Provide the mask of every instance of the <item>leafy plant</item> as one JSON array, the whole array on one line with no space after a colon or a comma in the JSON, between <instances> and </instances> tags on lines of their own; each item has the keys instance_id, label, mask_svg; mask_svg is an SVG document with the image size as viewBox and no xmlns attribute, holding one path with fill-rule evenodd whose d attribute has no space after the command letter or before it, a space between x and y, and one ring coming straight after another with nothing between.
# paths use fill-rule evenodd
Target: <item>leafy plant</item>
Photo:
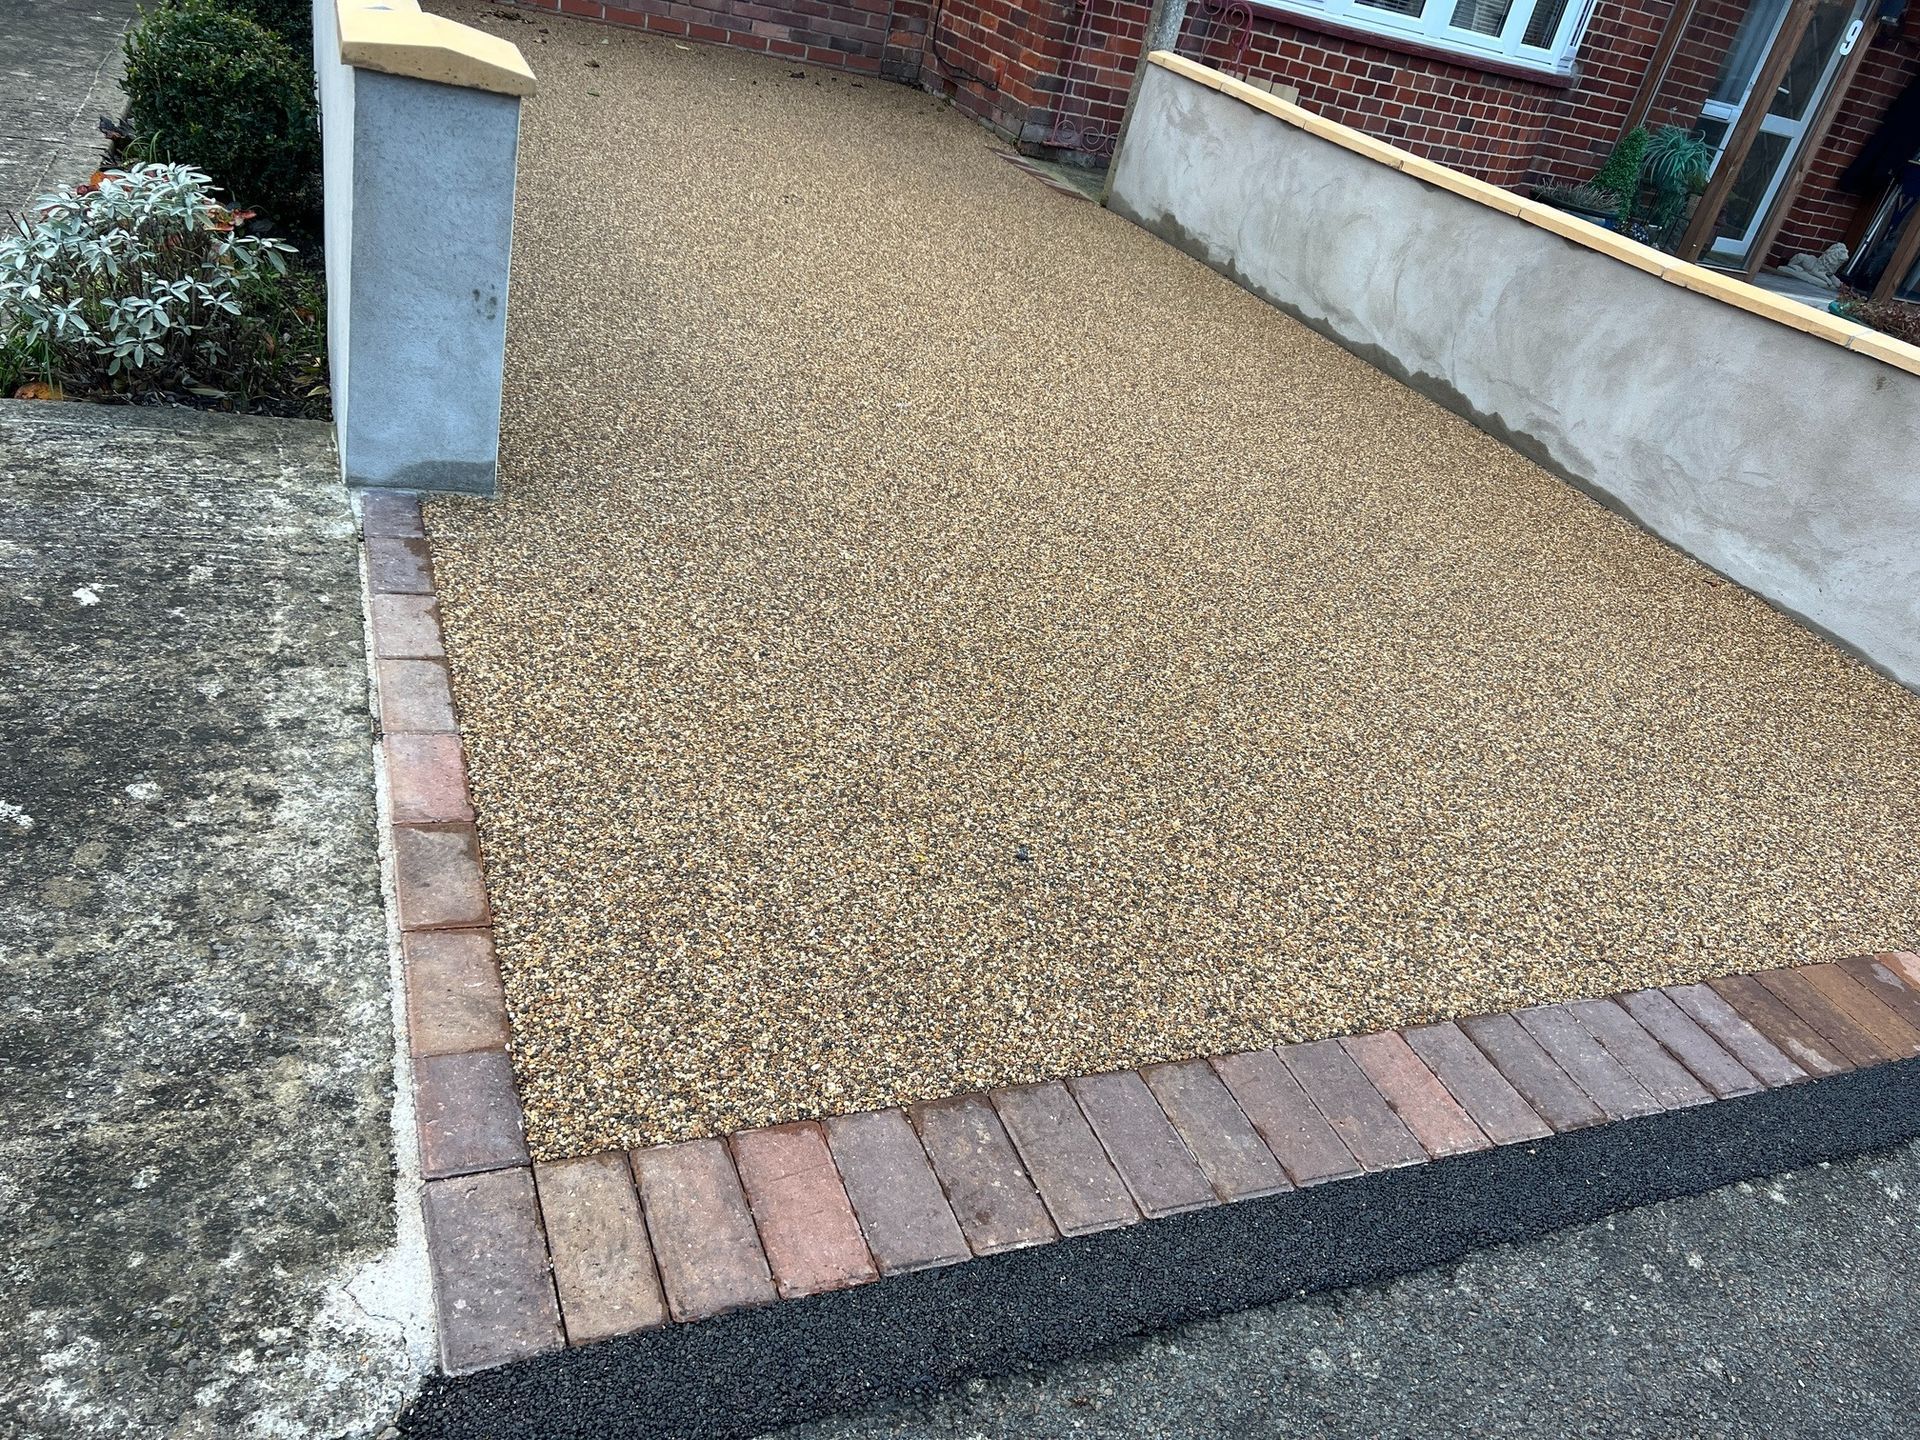
<instances>
[{"instance_id":1,"label":"leafy plant","mask_svg":"<svg viewBox=\"0 0 1920 1440\"><path fill-rule=\"evenodd\" d=\"M42 399L59 395L58 385L52 380L53 366L50 348L44 336L23 328L18 332L0 328L0 397L33 393L28 387L39 387Z\"/></svg>"},{"instance_id":2,"label":"leafy plant","mask_svg":"<svg viewBox=\"0 0 1920 1440\"><path fill-rule=\"evenodd\" d=\"M237 204L257 209L294 233L311 234L317 229L320 159L319 135L310 66L277 35L243 15L232 13L211 0L170 0L164 7L146 14L127 38L125 88L130 104L131 158L137 161L180 161L205 169Z\"/></svg>"},{"instance_id":3,"label":"leafy plant","mask_svg":"<svg viewBox=\"0 0 1920 1440\"><path fill-rule=\"evenodd\" d=\"M1702 136L1673 125L1663 126L1650 137L1644 153L1643 175L1657 188L1678 188L1681 192L1697 192L1704 188L1712 168L1715 151Z\"/></svg>"},{"instance_id":4,"label":"leafy plant","mask_svg":"<svg viewBox=\"0 0 1920 1440\"><path fill-rule=\"evenodd\" d=\"M1586 186L1576 188L1581 198L1572 202L1535 194L1549 203L1574 203L1580 208L1609 212L1611 228L1653 245L1667 242L1685 215L1688 197L1704 188L1715 152L1700 136L1670 124L1650 133L1643 127L1635 127L1617 141L1600 171Z\"/></svg>"},{"instance_id":5,"label":"leafy plant","mask_svg":"<svg viewBox=\"0 0 1920 1440\"><path fill-rule=\"evenodd\" d=\"M1644 156L1643 177L1653 194L1647 218L1653 231L1665 237L1683 218L1689 197L1704 190L1712 169L1715 151L1702 137L1677 126L1663 126L1651 137Z\"/></svg>"},{"instance_id":6,"label":"leafy plant","mask_svg":"<svg viewBox=\"0 0 1920 1440\"><path fill-rule=\"evenodd\" d=\"M1611 214L1617 207L1617 201L1613 195L1591 182L1574 186L1542 185L1533 187L1532 196L1543 203L1567 209Z\"/></svg>"},{"instance_id":7,"label":"leafy plant","mask_svg":"<svg viewBox=\"0 0 1920 1440\"><path fill-rule=\"evenodd\" d=\"M326 347L324 279L318 265L302 265L295 261L282 276L267 266L241 279L238 289L241 306L235 343L230 347L214 395L205 384L193 393L200 399L213 399L222 405L297 417L326 418L330 413Z\"/></svg>"},{"instance_id":8,"label":"leafy plant","mask_svg":"<svg viewBox=\"0 0 1920 1440\"><path fill-rule=\"evenodd\" d=\"M1590 183L1613 198L1613 208L1621 212L1623 220L1629 218L1637 196L1645 155L1651 139L1645 128L1636 126L1617 141L1603 166Z\"/></svg>"},{"instance_id":9,"label":"leafy plant","mask_svg":"<svg viewBox=\"0 0 1920 1440\"><path fill-rule=\"evenodd\" d=\"M220 8L249 19L282 39L294 53L310 63L312 50L313 0L219 0ZM168 5L177 8L180 0L165 0Z\"/></svg>"},{"instance_id":10,"label":"leafy plant","mask_svg":"<svg viewBox=\"0 0 1920 1440\"><path fill-rule=\"evenodd\" d=\"M0 394L34 382L56 391L141 396L170 390L244 406L266 388L286 389L319 361L299 354L303 345L321 345L313 291L288 277L291 246L280 240L239 233L247 214L228 211L211 196L207 175L180 164L155 164L102 173L74 191L42 198L0 243Z\"/></svg>"}]
</instances>

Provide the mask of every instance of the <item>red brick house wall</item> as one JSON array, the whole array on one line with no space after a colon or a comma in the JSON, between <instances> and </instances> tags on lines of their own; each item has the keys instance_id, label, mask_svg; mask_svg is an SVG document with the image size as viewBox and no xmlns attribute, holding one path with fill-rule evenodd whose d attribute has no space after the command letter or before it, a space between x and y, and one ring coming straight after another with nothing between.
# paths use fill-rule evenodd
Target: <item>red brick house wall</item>
<instances>
[{"instance_id":1,"label":"red brick house wall","mask_svg":"<svg viewBox=\"0 0 1920 1440\"><path fill-rule=\"evenodd\" d=\"M1526 179L1535 182L1577 183L1595 173L1620 135L1631 104L1640 87L1672 7L1670 0L1597 0L1580 52L1577 84L1559 96L1542 134ZM1698 116L1700 102L1711 88L1719 58L1702 47L1696 55L1677 54L1653 116L1652 123L1689 123ZM1700 33L1705 12L1724 7L1724 0L1700 0L1691 31ZM1732 30L1720 39L1718 52L1723 53ZM1736 15L1745 7L1741 0L1731 0Z\"/></svg>"},{"instance_id":2,"label":"red brick house wall","mask_svg":"<svg viewBox=\"0 0 1920 1440\"><path fill-rule=\"evenodd\" d=\"M1194 8L1182 33L1181 51L1239 73L1298 86L1303 105L1501 184L1525 181L1547 114L1568 83L1489 72L1466 63L1420 54L1271 12L1255 14L1250 31ZM950 0L935 9L930 31L936 53L923 58L921 84L951 94L962 109L990 120L1001 133L1030 144L1103 155L1119 125L1150 8L1143 0L1088 0L1085 6L1043 4L1010 17L1008 0Z\"/></svg>"},{"instance_id":3,"label":"red brick house wall","mask_svg":"<svg viewBox=\"0 0 1920 1440\"><path fill-rule=\"evenodd\" d=\"M910 80L916 76L928 0L849 0L843 4L818 0L699 0L699 4L670 0L516 0L520 5L706 43L726 44L783 58Z\"/></svg>"},{"instance_id":4,"label":"red brick house wall","mask_svg":"<svg viewBox=\"0 0 1920 1440\"><path fill-rule=\"evenodd\" d=\"M1256 20L1250 59L1252 75L1298 86L1304 107L1444 164L1505 186L1525 181L1547 117L1565 91L1564 82L1491 72L1435 55L1410 54L1382 42L1324 32L1299 21L1264 16Z\"/></svg>"},{"instance_id":5,"label":"red brick house wall","mask_svg":"<svg viewBox=\"0 0 1920 1440\"><path fill-rule=\"evenodd\" d=\"M1462 57L1255 5L1250 22L1191 2L1179 49L1235 73L1296 86L1308 109L1506 187L1590 178L1618 137L1674 0L1596 0L1572 75L1554 76ZM919 83L1023 147L1096 160L1111 150L1144 35L1148 0L578 0L518 0L525 5ZM1836 183L1895 95L1920 69L1920 5L1898 33L1877 38L1775 246L1773 260L1845 239L1859 207ZM1692 125L1748 0L1700 0L1648 122Z\"/></svg>"},{"instance_id":6,"label":"red brick house wall","mask_svg":"<svg viewBox=\"0 0 1920 1440\"><path fill-rule=\"evenodd\" d=\"M949 96L958 108L1010 138L1029 145L1048 146L1054 128L1055 96L1068 84L1071 52L1077 37L1072 6L1041 4L1030 9L1011 0L932 0L918 80L924 88Z\"/></svg>"}]
</instances>

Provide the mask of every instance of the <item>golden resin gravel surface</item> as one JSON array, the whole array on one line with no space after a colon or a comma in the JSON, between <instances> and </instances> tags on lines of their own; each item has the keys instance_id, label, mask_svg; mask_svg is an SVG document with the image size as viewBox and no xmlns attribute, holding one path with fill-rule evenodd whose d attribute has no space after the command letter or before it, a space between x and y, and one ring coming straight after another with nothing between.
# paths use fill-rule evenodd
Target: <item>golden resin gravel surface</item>
<instances>
[{"instance_id":1,"label":"golden resin gravel surface","mask_svg":"<svg viewBox=\"0 0 1920 1440\"><path fill-rule=\"evenodd\" d=\"M992 1086L1611 991L1920 941L1920 701L1439 408L1110 213L1052 192L999 159L988 134L917 91L579 23L446 7L523 45L542 85L524 113L500 499L433 503L428 514L533 1147L543 1157L673 1139Z\"/></svg>"}]
</instances>

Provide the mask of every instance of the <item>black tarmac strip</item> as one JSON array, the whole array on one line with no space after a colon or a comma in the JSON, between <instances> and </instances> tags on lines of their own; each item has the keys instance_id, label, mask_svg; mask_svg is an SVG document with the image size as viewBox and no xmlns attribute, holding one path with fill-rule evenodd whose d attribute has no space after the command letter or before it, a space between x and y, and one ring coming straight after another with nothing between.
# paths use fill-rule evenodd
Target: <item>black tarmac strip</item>
<instances>
[{"instance_id":1,"label":"black tarmac strip","mask_svg":"<svg viewBox=\"0 0 1920 1440\"><path fill-rule=\"evenodd\" d=\"M943 1387L956 1381L1077 1357L1187 1322L1325 1290L1375 1282L1633 1207L1884 1148L1920 1136L1920 1060L1911 1060L1755 1095L1188 1214L882 1281L860 1288L645 1333L429 1386L398 1424L409 1440L587 1436L730 1440Z\"/></svg>"}]
</instances>

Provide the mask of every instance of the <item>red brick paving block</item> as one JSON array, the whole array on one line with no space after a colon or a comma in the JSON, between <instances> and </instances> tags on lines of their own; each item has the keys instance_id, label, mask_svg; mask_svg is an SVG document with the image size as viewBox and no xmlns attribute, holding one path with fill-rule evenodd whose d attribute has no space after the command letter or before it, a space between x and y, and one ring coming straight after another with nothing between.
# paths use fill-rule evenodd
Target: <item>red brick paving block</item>
<instances>
[{"instance_id":1,"label":"red brick paving block","mask_svg":"<svg viewBox=\"0 0 1920 1440\"><path fill-rule=\"evenodd\" d=\"M384 746L393 822L402 824L473 820L461 739L457 734L425 733L395 733L384 736Z\"/></svg>"},{"instance_id":2,"label":"red brick paving block","mask_svg":"<svg viewBox=\"0 0 1920 1440\"><path fill-rule=\"evenodd\" d=\"M448 732L457 730L447 669L443 661L400 659L377 661L377 672L382 730L386 732Z\"/></svg>"},{"instance_id":3,"label":"red brick paving block","mask_svg":"<svg viewBox=\"0 0 1920 1440\"><path fill-rule=\"evenodd\" d=\"M1557 1131L1568 1131L1603 1122L1608 1117L1592 1099L1509 1013L1461 1018L1458 1025L1529 1105Z\"/></svg>"},{"instance_id":4,"label":"red brick paving block","mask_svg":"<svg viewBox=\"0 0 1920 1440\"><path fill-rule=\"evenodd\" d=\"M1858 1031L1867 1036L1884 1059L1904 1059L1920 1053L1920 1035L1870 990L1862 986L1835 964L1823 963L1798 967L1796 972L1817 990L1854 1024Z\"/></svg>"},{"instance_id":5,"label":"red brick paving block","mask_svg":"<svg viewBox=\"0 0 1920 1440\"><path fill-rule=\"evenodd\" d=\"M1869 1036L1862 1032L1835 1003L1795 970L1785 969L1757 973L1750 978L1796 1016L1816 1035L1826 1042L1829 1055L1837 1051L1852 1066L1872 1065L1889 1058Z\"/></svg>"},{"instance_id":6,"label":"red brick paving block","mask_svg":"<svg viewBox=\"0 0 1920 1440\"><path fill-rule=\"evenodd\" d=\"M973 1252L984 1255L1055 1239L1056 1232L1046 1209L991 1104L982 1096L968 1095L914 1105L910 1110L915 1128Z\"/></svg>"},{"instance_id":7,"label":"red brick paving block","mask_svg":"<svg viewBox=\"0 0 1920 1440\"><path fill-rule=\"evenodd\" d=\"M436 599L432 595L375 594L368 597L376 656L383 658L444 658L445 653L440 629Z\"/></svg>"},{"instance_id":8,"label":"red brick paving block","mask_svg":"<svg viewBox=\"0 0 1920 1440\"><path fill-rule=\"evenodd\" d=\"M1920 952L1889 952L1876 955L1875 960L1887 966L1896 972L1910 989L1920 992Z\"/></svg>"},{"instance_id":9,"label":"red brick paving block","mask_svg":"<svg viewBox=\"0 0 1920 1440\"><path fill-rule=\"evenodd\" d=\"M969 1259L967 1242L908 1117L898 1109L828 1118L824 1123L830 1147L870 1250L882 1274L901 1273Z\"/></svg>"},{"instance_id":10,"label":"red brick paving block","mask_svg":"<svg viewBox=\"0 0 1920 1440\"><path fill-rule=\"evenodd\" d=\"M1185 1143L1219 1199L1230 1203L1292 1189L1284 1171L1212 1066L1202 1059L1145 1067L1141 1076Z\"/></svg>"},{"instance_id":11,"label":"red brick paving block","mask_svg":"<svg viewBox=\"0 0 1920 1440\"><path fill-rule=\"evenodd\" d=\"M1242 1109L1297 1187L1359 1174L1363 1170L1275 1052L1263 1050L1215 1058L1212 1063Z\"/></svg>"},{"instance_id":12,"label":"red brick paving block","mask_svg":"<svg viewBox=\"0 0 1920 1440\"><path fill-rule=\"evenodd\" d=\"M1920 975L1909 980L1894 955L1856 956L1839 962L1839 968L1859 985L1905 1021L1910 1028L1920 1029Z\"/></svg>"},{"instance_id":13,"label":"red brick paving block","mask_svg":"<svg viewBox=\"0 0 1920 1440\"><path fill-rule=\"evenodd\" d=\"M1141 1212L1152 1219L1219 1203L1212 1186L1139 1073L1126 1071L1071 1079L1067 1085Z\"/></svg>"},{"instance_id":14,"label":"red brick paving block","mask_svg":"<svg viewBox=\"0 0 1920 1440\"><path fill-rule=\"evenodd\" d=\"M519 1167L459 1178L430 1181L424 1188L423 1204L443 1366L453 1374L467 1373L561 1348L564 1343L530 1169Z\"/></svg>"},{"instance_id":15,"label":"red brick paving block","mask_svg":"<svg viewBox=\"0 0 1920 1440\"><path fill-rule=\"evenodd\" d=\"M1849 1057L1862 1066L1904 1058L1910 1053L1907 1026L1836 967L1829 964L1808 964L1754 976L1819 1032L1845 1049Z\"/></svg>"},{"instance_id":16,"label":"red brick paving block","mask_svg":"<svg viewBox=\"0 0 1920 1440\"><path fill-rule=\"evenodd\" d=\"M873 1280L877 1273L820 1125L811 1121L735 1133L730 1138L734 1157L776 1286L783 1298L841 1289Z\"/></svg>"},{"instance_id":17,"label":"red brick paving block","mask_svg":"<svg viewBox=\"0 0 1920 1440\"><path fill-rule=\"evenodd\" d=\"M1340 1043L1350 1059L1361 1069L1391 1109L1427 1153L1439 1158L1487 1149L1492 1143L1397 1031L1345 1038Z\"/></svg>"},{"instance_id":18,"label":"red brick paving block","mask_svg":"<svg viewBox=\"0 0 1920 1440\"><path fill-rule=\"evenodd\" d=\"M367 540L369 591L375 593L433 594L434 588L430 558L425 539L370 536Z\"/></svg>"},{"instance_id":19,"label":"red brick paving block","mask_svg":"<svg viewBox=\"0 0 1920 1440\"><path fill-rule=\"evenodd\" d=\"M1747 1019L1720 993L1705 983L1668 987L1662 992L1764 1085L1772 1088L1808 1079L1808 1072ZM1778 1004L1760 991L1769 1004Z\"/></svg>"},{"instance_id":20,"label":"red brick paving block","mask_svg":"<svg viewBox=\"0 0 1920 1440\"><path fill-rule=\"evenodd\" d=\"M727 1145L718 1139L700 1139L631 1152L631 1161L638 1183L644 1216L672 1316L683 1322L772 1302L777 1294Z\"/></svg>"},{"instance_id":21,"label":"red brick paving block","mask_svg":"<svg viewBox=\"0 0 1920 1440\"><path fill-rule=\"evenodd\" d=\"M1428 1154L1398 1118L1368 1078L1336 1040L1282 1046L1277 1053L1355 1158L1368 1170L1380 1170L1424 1162Z\"/></svg>"},{"instance_id":22,"label":"red brick paving block","mask_svg":"<svg viewBox=\"0 0 1920 1440\"><path fill-rule=\"evenodd\" d=\"M1676 1109L1709 1102L1714 1096L1620 1005L1610 999L1573 1002L1568 1007L1580 1022L1663 1109Z\"/></svg>"},{"instance_id":23,"label":"red brick paving block","mask_svg":"<svg viewBox=\"0 0 1920 1440\"><path fill-rule=\"evenodd\" d=\"M535 1165L534 1172L567 1341L575 1346L667 1323L668 1314L626 1156L619 1153L604 1153L582 1158Z\"/></svg>"},{"instance_id":24,"label":"red brick paving block","mask_svg":"<svg viewBox=\"0 0 1920 1440\"><path fill-rule=\"evenodd\" d=\"M489 932L482 930L409 932L403 935L410 1048L414 1055L437 1055L506 1047L509 1037L503 991Z\"/></svg>"},{"instance_id":25,"label":"red brick paving block","mask_svg":"<svg viewBox=\"0 0 1920 1440\"><path fill-rule=\"evenodd\" d=\"M439 824L435 825L395 825L392 830L395 858L395 884L402 929L484 928L490 921L476 830L472 824Z\"/></svg>"},{"instance_id":26,"label":"red brick paving block","mask_svg":"<svg viewBox=\"0 0 1920 1440\"><path fill-rule=\"evenodd\" d=\"M1404 1031L1405 1042L1494 1144L1509 1144L1541 1139L1554 1133L1552 1126L1545 1121L1456 1023L1449 1021Z\"/></svg>"},{"instance_id":27,"label":"red brick paving block","mask_svg":"<svg viewBox=\"0 0 1920 1440\"><path fill-rule=\"evenodd\" d=\"M1683 1064L1715 1097L1723 1099L1756 1092L1764 1086L1663 990L1643 990L1624 994L1618 1000L1642 1027Z\"/></svg>"},{"instance_id":28,"label":"red brick paving block","mask_svg":"<svg viewBox=\"0 0 1920 1440\"><path fill-rule=\"evenodd\" d=\"M510 1060L503 1049L420 1057L415 1061L416 1109L423 1175L430 1179L527 1164L529 1160Z\"/></svg>"},{"instance_id":29,"label":"red brick paving block","mask_svg":"<svg viewBox=\"0 0 1920 1440\"><path fill-rule=\"evenodd\" d=\"M1058 1081L996 1091L990 1098L1060 1232L1067 1235L1089 1233L1131 1223L1141 1218L1128 1191L1068 1089Z\"/></svg>"},{"instance_id":30,"label":"red brick paving block","mask_svg":"<svg viewBox=\"0 0 1920 1440\"><path fill-rule=\"evenodd\" d=\"M390 491L366 490L361 492L362 533L369 537L422 537L424 533L419 499L415 495Z\"/></svg>"},{"instance_id":31,"label":"red brick paving block","mask_svg":"<svg viewBox=\"0 0 1920 1440\"><path fill-rule=\"evenodd\" d=\"M1618 1120L1649 1115L1662 1108L1633 1077L1578 1020L1566 1005L1532 1007L1516 1012L1515 1018L1573 1080L1600 1106L1609 1119Z\"/></svg>"},{"instance_id":32,"label":"red brick paving block","mask_svg":"<svg viewBox=\"0 0 1920 1440\"><path fill-rule=\"evenodd\" d=\"M1710 979L1706 985L1809 1076L1817 1077L1852 1070L1853 1063L1838 1046L1820 1034L1768 988L1750 976L1732 975Z\"/></svg>"}]
</instances>

